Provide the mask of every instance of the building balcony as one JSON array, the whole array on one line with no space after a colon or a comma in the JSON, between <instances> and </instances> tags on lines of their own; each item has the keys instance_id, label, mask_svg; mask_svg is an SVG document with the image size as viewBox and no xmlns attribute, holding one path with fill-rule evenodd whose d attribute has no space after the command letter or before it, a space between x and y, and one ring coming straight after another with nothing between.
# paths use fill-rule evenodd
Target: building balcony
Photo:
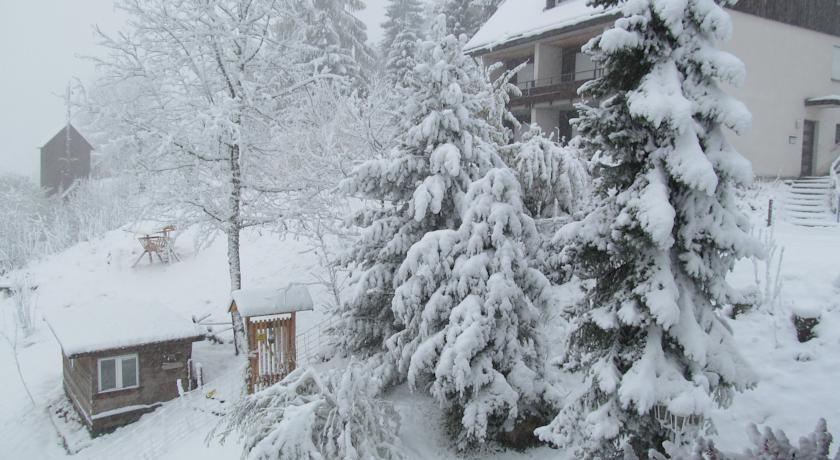
<instances>
[{"instance_id":1,"label":"building balcony","mask_svg":"<svg viewBox=\"0 0 840 460\"><path fill-rule=\"evenodd\" d=\"M522 94L518 97L511 97L510 106L529 106L541 103L565 100L570 101L578 98L578 89L586 82L599 77L603 74L603 70L599 68L563 74L546 78L526 81L516 82Z\"/></svg>"}]
</instances>

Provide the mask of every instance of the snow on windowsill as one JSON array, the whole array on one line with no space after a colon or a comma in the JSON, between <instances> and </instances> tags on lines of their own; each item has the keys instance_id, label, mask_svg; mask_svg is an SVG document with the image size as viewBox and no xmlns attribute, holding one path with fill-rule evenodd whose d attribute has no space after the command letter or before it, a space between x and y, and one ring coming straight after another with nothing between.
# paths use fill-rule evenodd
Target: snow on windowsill
<instances>
[{"instance_id":1,"label":"snow on windowsill","mask_svg":"<svg viewBox=\"0 0 840 460\"><path fill-rule=\"evenodd\" d=\"M96 393L96 395L108 396L108 397L112 396L116 393L123 392L128 392L139 389L141 385L137 385L129 387L117 388L106 390L101 390Z\"/></svg>"}]
</instances>

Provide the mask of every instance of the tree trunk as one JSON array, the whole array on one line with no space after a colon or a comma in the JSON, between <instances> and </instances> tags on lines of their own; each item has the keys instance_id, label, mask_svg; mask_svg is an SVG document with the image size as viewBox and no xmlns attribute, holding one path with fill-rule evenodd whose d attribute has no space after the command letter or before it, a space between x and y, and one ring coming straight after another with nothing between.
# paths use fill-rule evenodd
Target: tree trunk
<instances>
[{"instance_id":1,"label":"tree trunk","mask_svg":"<svg viewBox=\"0 0 840 460\"><path fill-rule=\"evenodd\" d=\"M240 290L241 286L240 244L241 222L241 183L240 150L238 145L229 146L230 157L229 162L231 176L230 213L226 230L227 236L230 283L231 291ZM240 350L247 350L244 325L241 315L233 314L235 351L238 356Z\"/></svg>"}]
</instances>

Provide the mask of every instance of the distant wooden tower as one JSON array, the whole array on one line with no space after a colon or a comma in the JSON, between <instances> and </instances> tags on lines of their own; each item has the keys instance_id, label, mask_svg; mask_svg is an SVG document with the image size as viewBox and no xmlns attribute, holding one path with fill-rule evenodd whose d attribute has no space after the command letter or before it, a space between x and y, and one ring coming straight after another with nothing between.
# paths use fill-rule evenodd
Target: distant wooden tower
<instances>
[{"instance_id":1,"label":"distant wooden tower","mask_svg":"<svg viewBox=\"0 0 840 460\"><path fill-rule=\"evenodd\" d=\"M69 122L65 127L49 140L41 149L40 179L41 187L47 189L50 194L67 192L77 180L89 177L91 166L91 153L94 149L89 143Z\"/></svg>"}]
</instances>

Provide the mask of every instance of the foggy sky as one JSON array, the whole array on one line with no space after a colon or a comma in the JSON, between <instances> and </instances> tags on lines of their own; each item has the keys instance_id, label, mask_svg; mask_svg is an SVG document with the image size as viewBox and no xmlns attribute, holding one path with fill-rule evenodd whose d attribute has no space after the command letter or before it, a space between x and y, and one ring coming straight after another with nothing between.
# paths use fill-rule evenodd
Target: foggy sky
<instances>
[{"instance_id":1,"label":"foggy sky","mask_svg":"<svg viewBox=\"0 0 840 460\"><path fill-rule=\"evenodd\" d=\"M39 148L65 125L66 109L63 98L68 81L76 77L87 83L94 75L93 65L78 56L98 54L91 25L96 24L109 33L120 28L122 22L113 7L113 0L0 0L0 174L12 173L28 176L37 182L39 171ZM367 0L368 8L357 15L368 25L368 36L371 43L378 43L382 36L381 24L384 20L385 0Z\"/></svg>"}]
</instances>

